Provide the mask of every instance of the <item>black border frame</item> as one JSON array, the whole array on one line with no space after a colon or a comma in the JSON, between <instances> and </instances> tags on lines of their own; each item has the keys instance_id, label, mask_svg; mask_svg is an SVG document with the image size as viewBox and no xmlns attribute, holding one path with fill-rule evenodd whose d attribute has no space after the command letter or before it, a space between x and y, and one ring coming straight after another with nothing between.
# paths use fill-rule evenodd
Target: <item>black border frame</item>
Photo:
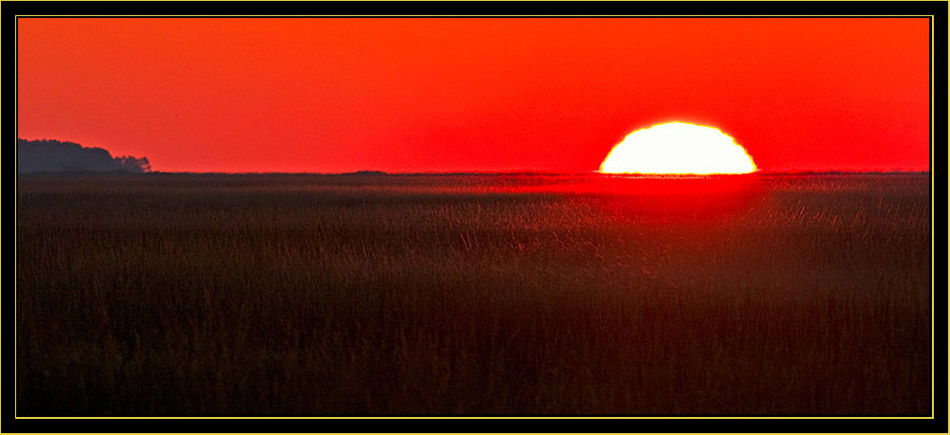
<instances>
[{"instance_id":1,"label":"black border frame","mask_svg":"<svg viewBox=\"0 0 950 435\"><path fill-rule=\"evenodd\" d=\"M935 161L935 149L946 153L947 135L947 92L943 79L947 74L947 2L642 2L530 3L510 2L494 3L470 2L436 3L371 2L8 2L2 12L8 65L16 65L16 17L26 15L161 16L208 15L296 16L301 15L342 15L365 18L366 13L393 16L451 16L486 17L540 15L592 16L645 15L660 17L682 17L686 14L727 17L774 16L811 18L843 15L864 17L931 16L932 40L932 101L931 172ZM947 360L946 338L938 326L946 323L946 312L940 312L947 302L943 287L933 283L935 373L934 418L916 419L894 416L844 418L826 417L819 418L771 416L767 418L683 418L679 416L663 416L659 419L623 418L594 419L580 418L474 418L470 417L436 418L370 418L351 416L340 419L272 419L264 417L247 419L112 418L74 419L17 419L12 405L15 401L13 365L8 364L2 373L8 387L3 392L7 405L1 412L6 433L137 432L339 432L354 433L377 432L646 432L703 432L718 431L741 432L915 432L948 433L946 407L942 399L947 397L945 371ZM9 113L16 113L16 103L9 74L3 102ZM8 344L16 341L13 316L2 322L7 328L3 336ZM4 296L10 308L14 292L8 290ZM16 162L8 156L7 168L12 170ZM931 193L935 185L931 176Z\"/></svg>"}]
</instances>

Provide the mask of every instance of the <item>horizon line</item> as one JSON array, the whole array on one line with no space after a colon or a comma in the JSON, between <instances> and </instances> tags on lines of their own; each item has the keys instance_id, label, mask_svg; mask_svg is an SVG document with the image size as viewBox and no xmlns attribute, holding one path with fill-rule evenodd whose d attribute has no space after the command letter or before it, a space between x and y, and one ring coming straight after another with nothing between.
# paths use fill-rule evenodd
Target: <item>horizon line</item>
<instances>
[{"instance_id":1,"label":"horizon line","mask_svg":"<svg viewBox=\"0 0 950 435\"><path fill-rule=\"evenodd\" d=\"M603 173L597 170L581 171L514 170L506 171L479 171L475 170L447 171L409 171L403 172L375 170L362 170L342 172L268 171L247 172L207 171L152 171L141 173L136 173L121 171L59 171L17 172L18 175L87 175L91 174L180 175L303 175L336 176L450 176L471 175L494 176L530 175L541 176L575 176L584 175L660 177L667 176L687 176L691 177L702 176L751 175L819 175L850 174L929 174L931 170L876 170L804 169L799 170L787 169L776 169L774 170L758 170L750 173L738 174L696 174L608 173Z\"/></svg>"}]
</instances>

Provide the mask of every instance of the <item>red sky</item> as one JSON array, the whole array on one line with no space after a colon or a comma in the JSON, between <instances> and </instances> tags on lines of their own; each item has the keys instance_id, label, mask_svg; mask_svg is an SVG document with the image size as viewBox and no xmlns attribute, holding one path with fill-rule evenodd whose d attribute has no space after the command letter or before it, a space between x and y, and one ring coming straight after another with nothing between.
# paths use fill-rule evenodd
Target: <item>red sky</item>
<instances>
[{"instance_id":1,"label":"red sky","mask_svg":"<svg viewBox=\"0 0 950 435\"><path fill-rule=\"evenodd\" d=\"M51 138L106 148L116 155L148 156L154 170L235 172L458 171L584 171L597 169L610 149L632 131L665 121L682 120L716 126L744 145L761 170L929 170L929 30L926 18L420 18L186 18L18 18L18 137L29 139Z\"/></svg>"}]
</instances>

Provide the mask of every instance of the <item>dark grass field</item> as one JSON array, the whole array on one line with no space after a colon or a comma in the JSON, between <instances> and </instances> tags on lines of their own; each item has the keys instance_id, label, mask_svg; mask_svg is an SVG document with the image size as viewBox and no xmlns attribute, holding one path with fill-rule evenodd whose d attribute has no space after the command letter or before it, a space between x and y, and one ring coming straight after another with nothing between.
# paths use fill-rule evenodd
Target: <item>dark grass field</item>
<instances>
[{"instance_id":1,"label":"dark grass field","mask_svg":"<svg viewBox=\"0 0 950 435\"><path fill-rule=\"evenodd\" d=\"M163 415L610 414L929 415L931 407L931 211L928 175L779 175L665 180L594 176L421 176L213 175L150 174L137 176L19 176L16 215L16 404L18 416L113 415Z\"/></svg>"}]
</instances>

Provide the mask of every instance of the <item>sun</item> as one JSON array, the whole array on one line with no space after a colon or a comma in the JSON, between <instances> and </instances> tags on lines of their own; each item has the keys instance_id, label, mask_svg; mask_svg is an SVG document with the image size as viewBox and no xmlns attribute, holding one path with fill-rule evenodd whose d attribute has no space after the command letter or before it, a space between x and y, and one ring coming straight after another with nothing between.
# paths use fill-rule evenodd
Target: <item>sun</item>
<instances>
[{"instance_id":1,"label":"sun","mask_svg":"<svg viewBox=\"0 0 950 435\"><path fill-rule=\"evenodd\" d=\"M613 148L601 165L600 172L605 173L669 174L741 174L755 172L757 168L751 157L732 137L713 127L697 125L681 122L670 122L635 131Z\"/></svg>"}]
</instances>

